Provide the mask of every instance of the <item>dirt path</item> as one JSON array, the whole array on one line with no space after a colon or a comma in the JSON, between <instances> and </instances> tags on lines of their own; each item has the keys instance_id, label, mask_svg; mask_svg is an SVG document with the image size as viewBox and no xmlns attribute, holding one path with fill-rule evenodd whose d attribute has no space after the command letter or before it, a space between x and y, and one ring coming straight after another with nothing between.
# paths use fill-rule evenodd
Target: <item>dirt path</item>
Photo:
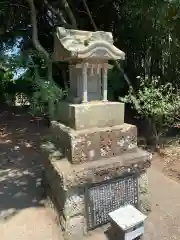
<instances>
[{"instance_id":1,"label":"dirt path","mask_svg":"<svg viewBox=\"0 0 180 240\"><path fill-rule=\"evenodd\" d=\"M59 231L54 220L50 210L46 208L44 204L45 202L43 198L43 191L41 187L42 165L42 155L40 154L39 143L40 138L44 133L44 127L39 133L37 126L29 121L28 115L19 115L5 114L0 116L0 232L1 240L33 240L61 240Z\"/></svg>"},{"instance_id":2,"label":"dirt path","mask_svg":"<svg viewBox=\"0 0 180 240\"><path fill-rule=\"evenodd\" d=\"M157 169L157 167L154 163L149 171L149 186L151 193L152 211L148 217L146 224L146 231L144 239L147 240L179 240L180 238L180 184L174 180L170 179Z\"/></svg>"}]
</instances>

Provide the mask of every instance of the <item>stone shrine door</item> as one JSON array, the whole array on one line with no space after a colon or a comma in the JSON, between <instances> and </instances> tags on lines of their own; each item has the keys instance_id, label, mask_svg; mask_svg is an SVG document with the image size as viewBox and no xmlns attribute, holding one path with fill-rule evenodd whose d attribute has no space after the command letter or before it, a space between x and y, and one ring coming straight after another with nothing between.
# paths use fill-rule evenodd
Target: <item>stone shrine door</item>
<instances>
[{"instance_id":1,"label":"stone shrine door","mask_svg":"<svg viewBox=\"0 0 180 240\"><path fill-rule=\"evenodd\" d=\"M95 101L102 100L101 85L101 70L100 73L94 72L92 75L90 71L88 71L87 78L87 89L88 101Z\"/></svg>"}]
</instances>

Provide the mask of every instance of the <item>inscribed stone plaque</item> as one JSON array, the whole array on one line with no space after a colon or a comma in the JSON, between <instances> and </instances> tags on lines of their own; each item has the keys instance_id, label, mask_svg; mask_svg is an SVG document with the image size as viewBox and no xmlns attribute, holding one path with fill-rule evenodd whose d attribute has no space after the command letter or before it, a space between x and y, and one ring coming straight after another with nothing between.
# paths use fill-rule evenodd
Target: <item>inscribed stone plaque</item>
<instances>
[{"instance_id":1,"label":"inscribed stone plaque","mask_svg":"<svg viewBox=\"0 0 180 240\"><path fill-rule=\"evenodd\" d=\"M88 228L89 230L101 225L106 224L109 220L108 213L117 209L123 205L127 204L131 204L132 205L137 206L138 198L138 189L137 178L134 176L129 176L131 177L117 179L112 181L101 183L101 184L89 187L86 190L86 202L87 216Z\"/></svg>"}]
</instances>

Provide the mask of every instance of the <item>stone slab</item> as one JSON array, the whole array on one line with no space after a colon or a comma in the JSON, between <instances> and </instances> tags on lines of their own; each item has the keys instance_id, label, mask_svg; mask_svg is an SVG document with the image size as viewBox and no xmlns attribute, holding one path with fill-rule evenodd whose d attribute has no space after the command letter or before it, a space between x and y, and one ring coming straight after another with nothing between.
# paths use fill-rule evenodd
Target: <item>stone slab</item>
<instances>
[{"instance_id":1,"label":"stone slab","mask_svg":"<svg viewBox=\"0 0 180 240\"><path fill-rule=\"evenodd\" d=\"M92 102L79 104L72 104L64 102L60 103L59 107L58 120L68 126L76 130L80 130L85 129L97 127L110 127L116 125L120 125L124 123L124 103L116 102L111 102L96 101Z\"/></svg>"},{"instance_id":2,"label":"stone slab","mask_svg":"<svg viewBox=\"0 0 180 240\"><path fill-rule=\"evenodd\" d=\"M135 227L141 223L144 223L144 221L147 217L134 207L135 206L130 205L126 205L126 206L121 207L110 213L109 214L110 217L113 222L117 224L119 228L121 228L124 232L128 230L132 230L133 227Z\"/></svg>"},{"instance_id":3,"label":"stone slab","mask_svg":"<svg viewBox=\"0 0 180 240\"><path fill-rule=\"evenodd\" d=\"M117 125L112 127L100 128L94 128L83 130L76 131L56 121L53 121L51 126L52 134L56 137L56 141L57 147L60 147L65 156L66 156L70 162L78 164L84 162L99 160L101 158L108 158L121 155L124 151L131 151L137 147L137 130L136 126L127 124Z\"/></svg>"},{"instance_id":4,"label":"stone slab","mask_svg":"<svg viewBox=\"0 0 180 240\"><path fill-rule=\"evenodd\" d=\"M87 205L86 204L88 230L91 230L95 228L105 224L109 222L109 213L125 205L130 204L137 207L138 205L138 178L135 174L127 177L119 177L115 179L97 184L93 184L92 186L86 188L85 197Z\"/></svg>"},{"instance_id":5,"label":"stone slab","mask_svg":"<svg viewBox=\"0 0 180 240\"><path fill-rule=\"evenodd\" d=\"M134 174L139 174L143 173L146 169L150 167L151 161L151 154L145 151L136 148L133 152L129 153L124 153L117 157L113 157L109 159L104 159L102 158L98 161L88 162L77 165L76 164L72 164L65 158L52 157L52 155L49 155L49 159L46 161L45 168L46 172L50 171L52 175L59 178L59 184L61 184L64 190L67 190L76 187L81 187L87 184L92 184L97 183L116 178L122 176L126 176ZM50 151L48 147L47 148L45 143L42 149Z\"/></svg>"}]
</instances>

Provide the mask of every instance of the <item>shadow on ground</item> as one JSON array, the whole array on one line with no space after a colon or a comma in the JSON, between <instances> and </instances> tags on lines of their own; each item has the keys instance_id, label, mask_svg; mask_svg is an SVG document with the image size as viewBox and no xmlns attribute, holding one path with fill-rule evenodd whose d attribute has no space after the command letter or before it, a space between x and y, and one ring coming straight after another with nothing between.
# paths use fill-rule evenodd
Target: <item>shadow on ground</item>
<instances>
[{"instance_id":1,"label":"shadow on ground","mask_svg":"<svg viewBox=\"0 0 180 240\"><path fill-rule=\"evenodd\" d=\"M43 191L41 183L43 168L42 164L43 158L42 152L40 150L40 142L42 137L47 133L48 129L43 125L39 128L36 124L31 122L30 116L26 113L21 113L9 111L5 111L0 114L0 221L5 221L16 214L19 211L25 208L42 206L44 201L43 197Z\"/></svg>"}]
</instances>

